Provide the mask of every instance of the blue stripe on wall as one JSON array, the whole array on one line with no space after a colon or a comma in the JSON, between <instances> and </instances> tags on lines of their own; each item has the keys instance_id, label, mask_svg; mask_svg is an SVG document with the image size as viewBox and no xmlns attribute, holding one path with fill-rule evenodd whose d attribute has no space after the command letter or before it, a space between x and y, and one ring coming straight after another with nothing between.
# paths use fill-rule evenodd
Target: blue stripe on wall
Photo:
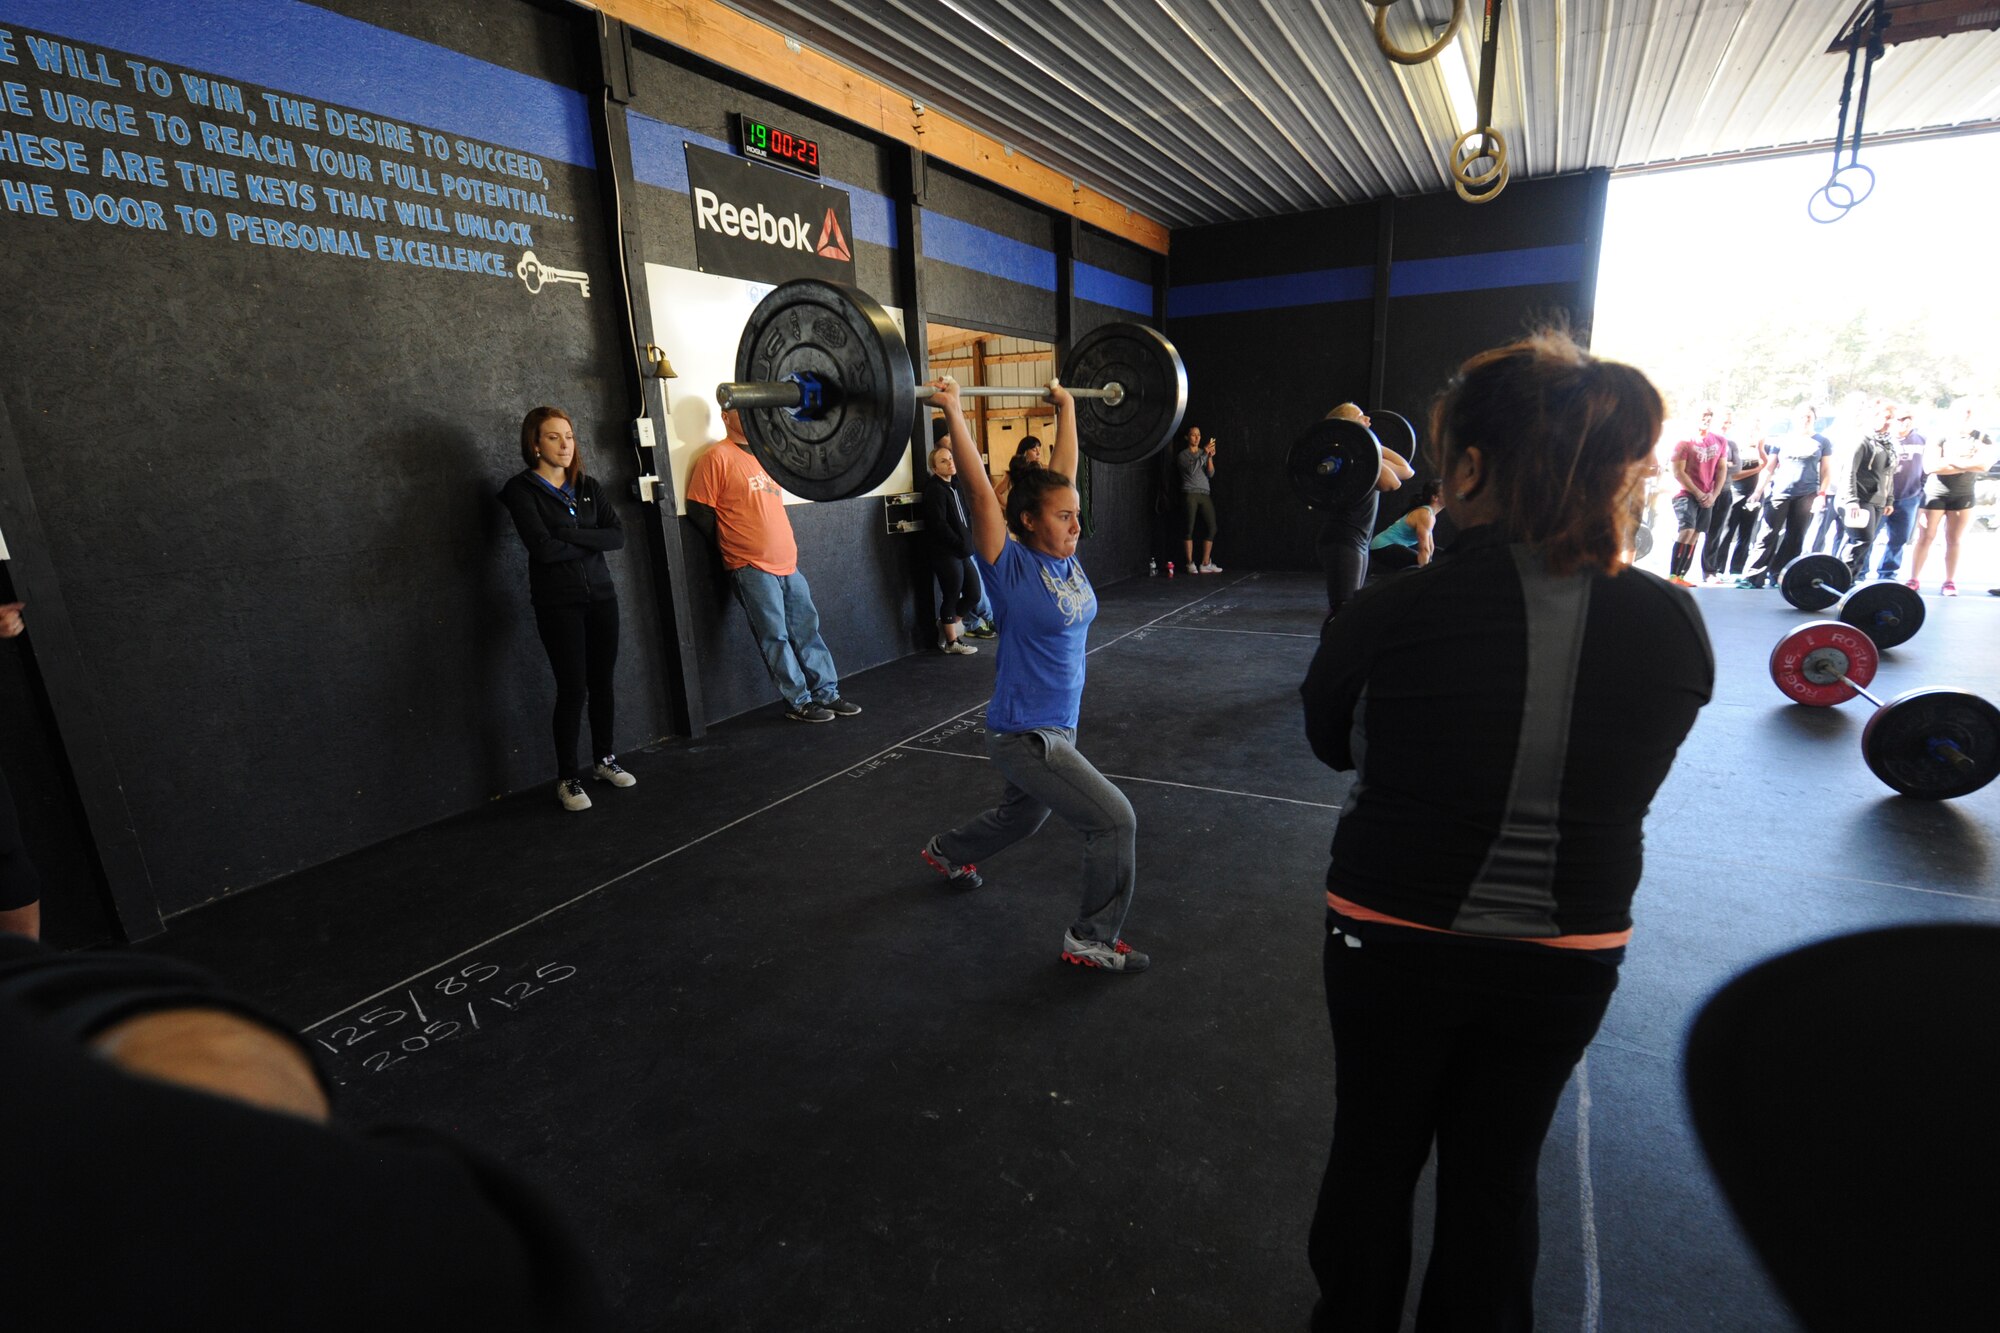
<instances>
[{"instance_id":1,"label":"blue stripe on wall","mask_svg":"<svg viewBox=\"0 0 2000 1333\"><path fill-rule=\"evenodd\" d=\"M1154 290L1150 284L1080 262L1074 264L1075 293L1078 299L1140 315L1148 319L1153 318Z\"/></svg>"},{"instance_id":2,"label":"blue stripe on wall","mask_svg":"<svg viewBox=\"0 0 2000 1333\"><path fill-rule=\"evenodd\" d=\"M587 104L581 93L447 49L293 0L0 0L0 21L291 94L437 130L588 168L596 166ZM129 85L130 73L113 58L111 72ZM258 105L260 125L281 132ZM24 44L18 44L21 62L31 62Z\"/></svg>"},{"instance_id":3,"label":"blue stripe on wall","mask_svg":"<svg viewBox=\"0 0 2000 1333\"><path fill-rule=\"evenodd\" d=\"M644 184L686 195L690 191L683 145L687 144L734 156L735 146L693 130L627 110L635 178ZM821 183L848 193L854 239L893 249L897 246L895 211L888 197L830 178Z\"/></svg>"},{"instance_id":4,"label":"blue stripe on wall","mask_svg":"<svg viewBox=\"0 0 2000 1333\"><path fill-rule=\"evenodd\" d=\"M1392 263L1390 294L1393 298L1581 281L1587 268L1587 247L1581 244L1564 245Z\"/></svg>"},{"instance_id":5,"label":"blue stripe on wall","mask_svg":"<svg viewBox=\"0 0 2000 1333\"><path fill-rule=\"evenodd\" d=\"M1054 253L937 212L925 211L923 222L923 247L924 257L1048 291L1055 290L1057 263Z\"/></svg>"},{"instance_id":6,"label":"blue stripe on wall","mask_svg":"<svg viewBox=\"0 0 2000 1333\"><path fill-rule=\"evenodd\" d=\"M1397 298L1582 281L1587 269L1587 246L1575 244L1396 262L1391 264L1390 297ZM1172 287L1167 300L1169 317L1203 316L1372 299L1375 273L1371 265Z\"/></svg>"},{"instance_id":7,"label":"blue stripe on wall","mask_svg":"<svg viewBox=\"0 0 2000 1333\"><path fill-rule=\"evenodd\" d=\"M1374 284L1374 266L1355 266L1274 276L1172 287L1167 298L1169 318L1211 315L1372 299Z\"/></svg>"}]
</instances>

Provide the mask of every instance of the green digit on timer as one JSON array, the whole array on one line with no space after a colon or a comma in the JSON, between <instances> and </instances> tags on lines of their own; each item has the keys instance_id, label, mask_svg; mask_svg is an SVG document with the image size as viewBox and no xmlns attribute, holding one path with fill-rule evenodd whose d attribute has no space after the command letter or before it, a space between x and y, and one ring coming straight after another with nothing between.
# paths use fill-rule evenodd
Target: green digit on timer
<instances>
[{"instance_id":1,"label":"green digit on timer","mask_svg":"<svg viewBox=\"0 0 2000 1333\"><path fill-rule=\"evenodd\" d=\"M761 123L751 122L747 128L750 140L757 148L768 148L768 127Z\"/></svg>"}]
</instances>

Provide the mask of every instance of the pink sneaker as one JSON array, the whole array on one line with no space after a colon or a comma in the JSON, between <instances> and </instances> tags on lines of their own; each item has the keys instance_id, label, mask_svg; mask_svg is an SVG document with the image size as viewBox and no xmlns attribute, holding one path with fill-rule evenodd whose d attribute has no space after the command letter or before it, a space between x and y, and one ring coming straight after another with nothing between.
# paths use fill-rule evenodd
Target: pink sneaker
<instances>
[{"instance_id":1,"label":"pink sneaker","mask_svg":"<svg viewBox=\"0 0 2000 1333\"><path fill-rule=\"evenodd\" d=\"M1914 591L1920 590L1920 583L1918 579L1913 578L1905 581L1905 586Z\"/></svg>"},{"instance_id":2,"label":"pink sneaker","mask_svg":"<svg viewBox=\"0 0 2000 1333\"><path fill-rule=\"evenodd\" d=\"M1945 597L1953 597L1957 596L1957 590L1954 582L1948 580L1941 585L1940 594Z\"/></svg>"}]
</instances>

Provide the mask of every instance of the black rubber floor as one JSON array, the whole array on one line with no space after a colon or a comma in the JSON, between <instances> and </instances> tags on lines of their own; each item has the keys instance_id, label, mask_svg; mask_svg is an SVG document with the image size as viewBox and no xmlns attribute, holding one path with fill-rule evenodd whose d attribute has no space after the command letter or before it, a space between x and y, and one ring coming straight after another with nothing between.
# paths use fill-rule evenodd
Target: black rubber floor
<instances>
[{"instance_id":1,"label":"black rubber floor","mask_svg":"<svg viewBox=\"0 0 2000 1333\"><path fill-rule=\"evenodd\" d=\"M1301 1251L1332 1117L1332 1054L1318 982L1323 854L1347 779L1317 765L1301 739L1295 690L1316 643L1321 593L1312 577L1228 575L1136 581L1102 591L1079 744L1127 792L1139 813L1141 884L1126 934L1156 959L1143 977L1109 977L1060 964L1080 843L1057 824L985 866L985 889L948 889L916 857L925 837L987 803L998 787L977 734L994 658L909 658L846 683L863 717L809 728L769 710L626 759L642 784L570 816L539 790L180 919L157 948L210 965L312 1032L342 1082L345 1115L437 1125L500 1154L550 1192L586 1239L633 1330L1039 1330L1111 1323L1157 1331L1302 1329L1314 1290ZM1894 799L1867 771L1858 747L1865 706L1814 714L1784 703L1764 674L1771 643L1802 618L1770 593L1701 591L1722 679L1655 807L1634 945L1607 1022L1566 1097L1542 1163L1541 1328L1767 1330L1794 1326L1744 1250L1694 1150L1676 1077L1680 1035L1699 1000L1746 963L1812 938L1891 921L2000 918L1994 840L2000 785L1945 807ZM2000 695L2000 599L1934 603L1924 634L1884 662L1883 689L1950 683Z\"/></svg>"}]
</instances>

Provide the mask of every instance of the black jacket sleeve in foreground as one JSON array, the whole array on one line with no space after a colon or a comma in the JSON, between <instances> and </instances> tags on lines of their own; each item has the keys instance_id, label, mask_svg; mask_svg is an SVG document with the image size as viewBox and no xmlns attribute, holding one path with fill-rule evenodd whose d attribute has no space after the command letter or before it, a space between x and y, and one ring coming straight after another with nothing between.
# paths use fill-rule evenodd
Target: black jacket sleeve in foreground
<instances>
[{"instance_id":1,"label":"black jacket sleeve in foreground","mask_svg":"<svg viewBox=\"0 0 2000 1333\"><path fill-rule=\"evenodd\" d=\"M1347 603L1339 615L1329 619L1322 628L1320 645L1301 688L1307 738L1314 754L1325 764L1342 772L1356 767L1351 747L1354 712L1367 680L1373 635L1380 633L1376 611L1385 589L1377 588Z\"/></svg>"},{"instance_id":2,"label":"black jacket sleeve in foreground","mask_svg":"<svg viewBox=\"0 0 2000 1333\"><path fill-rule=\"evenodd\" d=\"M284 1329L289 1333L350 1333L358 1329L599 1330L607 1326L588 1264L556 1214L505 1169L429 1132L331 1128L164 1082L129 1076L91 1053L82 1039L112 1020L160 1008L214 1007L257 1016L196 969L159 957L113 952L59 955L18 937L0 937L0 1144L5 1144L0 1239L7 1328L94 1331Z\"/></svg>"}]
</instances>

